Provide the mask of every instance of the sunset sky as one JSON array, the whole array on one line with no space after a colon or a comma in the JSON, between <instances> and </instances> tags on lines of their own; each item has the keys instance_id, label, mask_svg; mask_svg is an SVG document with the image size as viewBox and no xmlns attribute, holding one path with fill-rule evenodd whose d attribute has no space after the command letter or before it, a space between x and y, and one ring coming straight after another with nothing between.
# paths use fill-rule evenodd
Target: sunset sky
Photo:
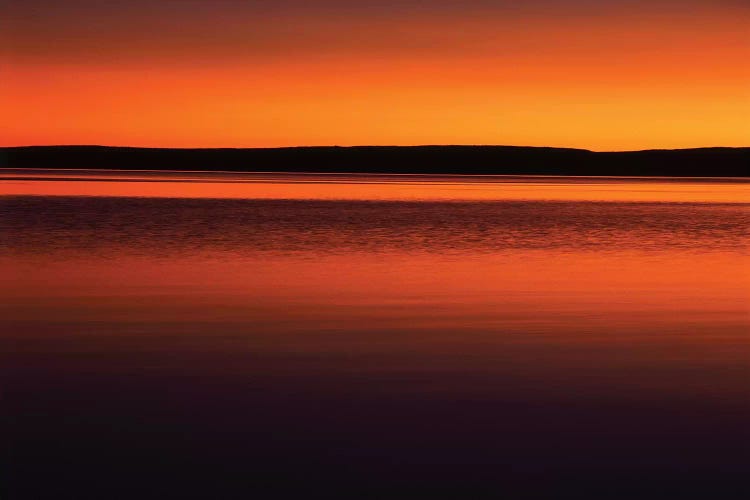
<instances>
[{"instance_id":1,"label":"sunset sky","mask_svg":"<svg viewBox=\"0 0 750 500\"><path fill-rule=\"evenodd\" d=\"M750 145L750 3L746 0L362 0L161 0L0 0L0 145L91 144L179 147L260 147L302 145L409 144L500 144L562 146L602 150Z\"/></svg>"}]
</instances>

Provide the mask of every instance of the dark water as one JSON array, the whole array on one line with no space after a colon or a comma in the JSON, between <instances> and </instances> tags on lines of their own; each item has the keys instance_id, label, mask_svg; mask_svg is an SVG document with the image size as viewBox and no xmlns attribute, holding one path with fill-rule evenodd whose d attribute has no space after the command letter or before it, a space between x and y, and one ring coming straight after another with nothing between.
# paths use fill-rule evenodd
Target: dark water
<instances>
[{"instance_id":1,"label":"dark water","mask_svg":"<svg viewBox=\"0 0 750 500\"><path fill-rule=\"evenodd\" d=\"M586 184L558 179L551 192L533 184L506 188L460 185L347 184L259 188L255 183L245 192L213 186L191 198L174 197L181 187L136 182L108 181L108 191L80 197L81 181L0 182L0 268L0 353L4 426L7 432L2 498L418 498L748 498L750 465L750 276L748 264L750 213L744 184L672 182L655 190L648 182ZM286 189L284 199L259 199L274 189Z\"/></svg>"}]
</instances>

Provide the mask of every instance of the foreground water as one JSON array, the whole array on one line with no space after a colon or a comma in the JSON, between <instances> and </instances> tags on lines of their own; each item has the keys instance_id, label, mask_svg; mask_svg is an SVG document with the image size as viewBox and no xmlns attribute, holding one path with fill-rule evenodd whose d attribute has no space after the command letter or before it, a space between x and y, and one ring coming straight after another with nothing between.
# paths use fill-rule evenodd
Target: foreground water
<instances>
[{"instance_id":1,"label":"foreground water","mask_svg":"<svg viewBox=\"0 0 750 500\"><path fill-rule=\"evenodd\" d=\"M685 497L746 498L750 465L750 212L748 184L740 180L608 179L192 174L7 171L0 175L0 360L3 413L11 435L3 481L12 498L330 498L412 498L420 494L458 498Z\"/></svg>"}]
</instances>

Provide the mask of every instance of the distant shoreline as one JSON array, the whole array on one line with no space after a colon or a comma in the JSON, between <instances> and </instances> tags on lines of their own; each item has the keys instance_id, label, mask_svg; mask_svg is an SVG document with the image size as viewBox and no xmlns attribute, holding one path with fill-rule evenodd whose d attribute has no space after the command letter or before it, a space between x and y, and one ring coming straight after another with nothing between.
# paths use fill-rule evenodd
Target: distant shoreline
<instances>
[{"instance_id":1,"label":"distant shoreline","mask_svg":"<svg viewBox=\"0 0 750 500\"><path fill-rule=\"evenodd\" d=\"M612 152L595 152L581 149L507 146L382 146L259 148L238 149L220 148L198 149L176 149L94 146L22 146L0 148L0 168L11 169L157 171L252 173L365 174L371 173L403 175L420 174L456 175L511 175L638 177L750 177L750 148L706 148Z\"/></svg>"}]
</instances>

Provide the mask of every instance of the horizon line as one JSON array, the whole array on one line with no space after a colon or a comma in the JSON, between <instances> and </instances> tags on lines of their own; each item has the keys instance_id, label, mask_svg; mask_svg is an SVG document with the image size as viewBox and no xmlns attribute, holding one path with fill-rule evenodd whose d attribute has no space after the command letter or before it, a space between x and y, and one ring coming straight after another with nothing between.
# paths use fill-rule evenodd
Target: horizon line
<instances>
[{"instance_id":1,"label":"horizon line","mask_svg":"<svg viewBox=\"0 0 750 500\"><path fill-rule=\"evenodd\" d=\"M29 144L25 145L0 146L0 150L4 149L19 148L107 148L134 149L171 150L181 150L185 151L196 150L210 151L215 150L272 150L295 149L320 149L329 148L333 149L378 148L436 148L445 147L468 148L511 148L534 149L552 149L585 152L590 153L631 153L669 151L684 151L718 149L750 149L750 145L746 146L702 146L679 148L655 148L624 150L601 150L556 146L537 146L498 144L421 144L399 145L388 144L326 145L265 146L191 147L148 146L91 144Z\"/></svg>"}]
</instances>

